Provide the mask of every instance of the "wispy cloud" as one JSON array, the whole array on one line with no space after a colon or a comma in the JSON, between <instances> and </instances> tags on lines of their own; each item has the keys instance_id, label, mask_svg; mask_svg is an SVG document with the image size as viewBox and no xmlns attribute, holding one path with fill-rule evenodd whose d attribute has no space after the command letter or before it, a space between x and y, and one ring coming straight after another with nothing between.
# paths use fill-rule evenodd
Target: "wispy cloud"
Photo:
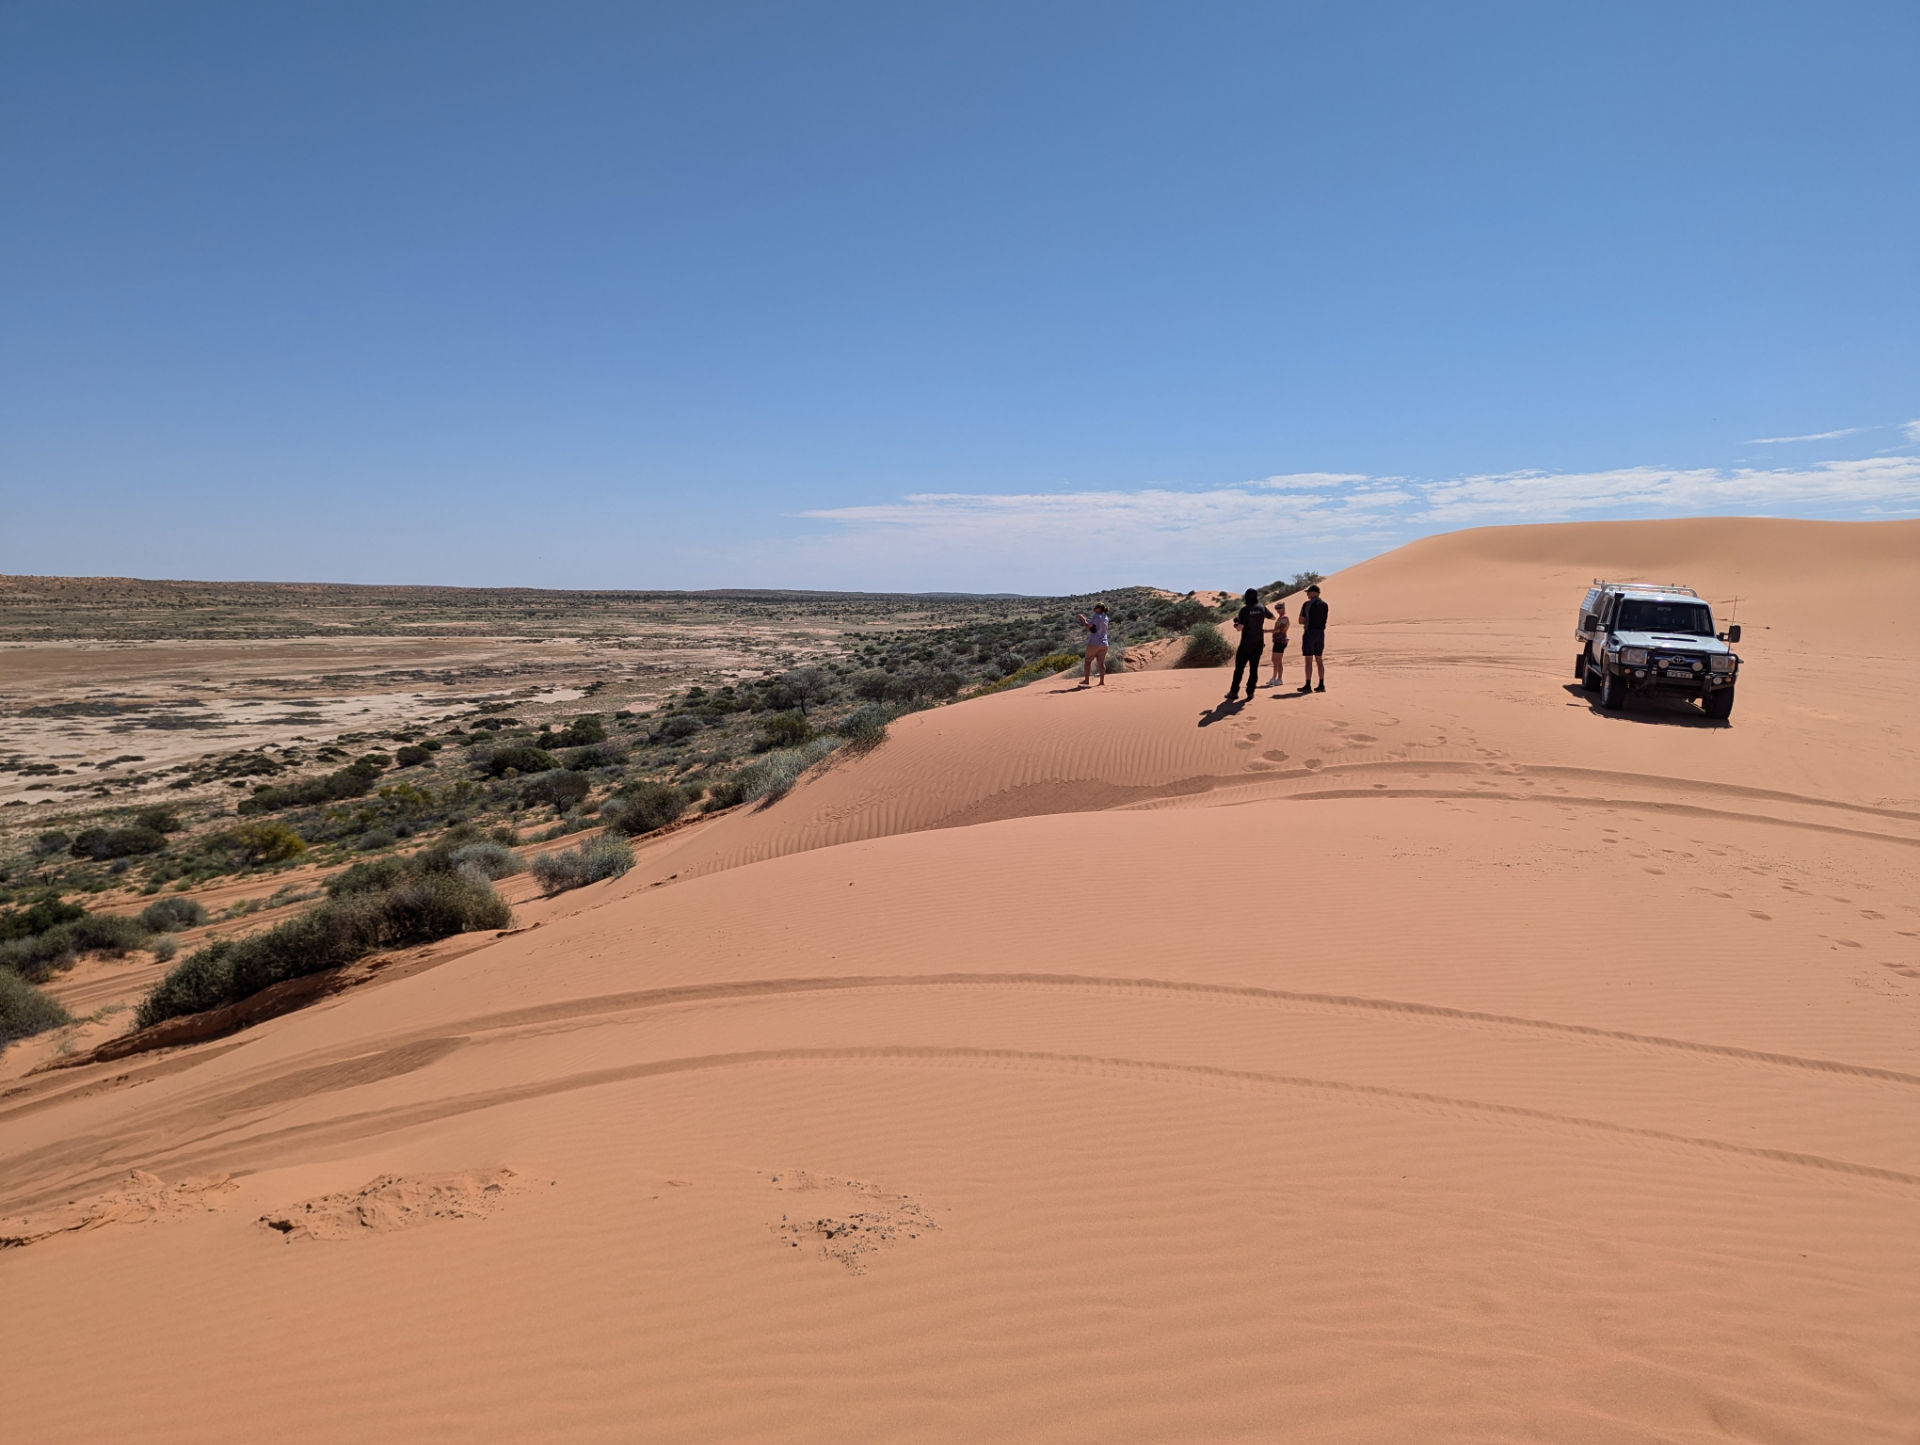
<instances>
[{"instance_id":1,"label":"wispy cloud","mask_svg":"<svg viewBox=\"0 0 1920 1445\"><path fill-rule=\"evenodd\" d=\"M1920 418L1906 422L1902 428L1903 433L1910 442L1920 443Z\"/></svg>"},{"instance_id":2,"label":"wispy cloud","mask_svg":"<svg viewBox=\"0 0 1920 1445\"><path fill-rule=\"evenodd\" d=\"M1830 440L1855 434L1866 429L1861 427L1851 427L1818 433L1794 436L1748 439L1747 445L1772 445Z\"/></svg>"},{"instance_id":3,"label":"wispy cloud","mask_svg":"<svg viewBox=\"0 0 1920 1445\"><path fill-rule=\"evenodd\" d=\"M798 586L805 576L865 577L873 587L1048 591L1109 584L1121 578L1213 585L1259 580L1310 565L1327 570L1422 535L1464 526L1626 516L1760 514L1880 518L1920 514L1920 457L1886 456L1777 469L1634 467L1575 473L1524 471L1431 480L1330 473L1291 474L1198 491L1159 488L1010 493L920 493L889 503L805 511L798 516L827 526L823 536L783 544L781 570Z\"/></svg>"}]
</instances>

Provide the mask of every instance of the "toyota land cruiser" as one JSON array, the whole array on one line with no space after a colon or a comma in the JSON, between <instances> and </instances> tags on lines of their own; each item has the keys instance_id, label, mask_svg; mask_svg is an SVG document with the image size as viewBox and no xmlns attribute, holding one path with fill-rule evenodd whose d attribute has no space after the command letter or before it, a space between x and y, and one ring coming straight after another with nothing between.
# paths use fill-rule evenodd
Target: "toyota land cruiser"
<instances>
[{"instance_id":1,"label":"toyota land cruiser","mask_svg":"<svg viewBox=\"0 0 1920 1445\"><path fill-rule=\"evenodd\" d=\"M1628 692L1653 692L1699 700L1707 717L1726 720L1732 711L1740 659L1730 648L1741 639L1737 623L1716 634L1710 607L1692 588L1668 584L1596 580L1584 598L1576 624L1575 638L1580 644L1574 671L1587 689L1598 689L1602 708L1621 709Z\"/></svg>"}]
</instances>

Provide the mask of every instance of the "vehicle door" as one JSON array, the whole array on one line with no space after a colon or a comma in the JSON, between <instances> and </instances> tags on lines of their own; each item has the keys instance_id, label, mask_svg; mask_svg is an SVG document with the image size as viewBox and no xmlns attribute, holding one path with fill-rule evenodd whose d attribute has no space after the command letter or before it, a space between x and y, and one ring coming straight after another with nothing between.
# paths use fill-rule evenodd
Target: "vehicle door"
<instances>
[{"instance_id":1,"label":"vehicle door","mask_svg":"<svg viewBox=\"0 0 1920 1445\"><path fill-rule=\"evenodd\" d=\"M1597 601L1597 624L1593 631L1592 644L1592 654L1598 670L1603 670L1606 640L1612 630L1621 595L1611 592L1603 592Z\"/></svg>"}]
</instances>

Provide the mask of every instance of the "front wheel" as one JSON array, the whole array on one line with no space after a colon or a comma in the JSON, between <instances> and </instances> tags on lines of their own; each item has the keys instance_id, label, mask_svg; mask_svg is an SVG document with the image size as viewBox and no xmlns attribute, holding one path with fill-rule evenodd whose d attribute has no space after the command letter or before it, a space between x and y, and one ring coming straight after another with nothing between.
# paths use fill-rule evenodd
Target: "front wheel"
<instances>
[{"instance_id":1,"label":"front wheel","mask_svg":"<svg viewBox=\"0 0 1920 1445\"><path fill-rule=\"evenodd\" d=\"M1623 708L1626 690L1624 680L1619 674L1610 671L1603 673L1599 702L1602 709L1619 711Z\"/></svg>"},{"instance_id":2,"label":"front wheel","mask_svg":"<svg viewBox=\"0 0 1920 1445\"><path fill-rule=\"evenodd\" d=\"M1708 719L1725 720L1730 717L1735 698L1735 687L1731 685L1709 693L1703 701L1703 709Z\"/></svg>"}]
</instances>

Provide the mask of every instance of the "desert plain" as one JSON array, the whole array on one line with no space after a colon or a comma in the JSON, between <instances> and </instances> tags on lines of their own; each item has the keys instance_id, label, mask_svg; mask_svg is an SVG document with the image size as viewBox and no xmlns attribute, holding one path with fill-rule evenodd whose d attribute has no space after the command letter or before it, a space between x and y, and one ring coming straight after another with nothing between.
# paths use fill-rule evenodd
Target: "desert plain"
<instances>
[{"instance_id":1,"label":"desert plain","mask_svg":"<svg viewBox=\"0 0 1920 1445\"><path fill-rule=\"evenodd\" d=\"M1920 524L1719 519L1481 529L1417 542L1329 578L1328 691L1271 690L1227 708L1221 670L1146 667L1082 689L1073 675L908 714L877 749L837 754L776 803L735 809L644 843L631 873L547 900L516 894L517 924L254 1027L186 1046L11 1078L0 1095L0 1275L10 1437L26 1441L1243 1441L1890 1442L1920 1439L1920 1103ZM1727 726L1673 702L1602 712L1573 676L1575 606L1594 575L1686 582L1744 627L1738 704Z\"/></svg>"}]
</instances>

